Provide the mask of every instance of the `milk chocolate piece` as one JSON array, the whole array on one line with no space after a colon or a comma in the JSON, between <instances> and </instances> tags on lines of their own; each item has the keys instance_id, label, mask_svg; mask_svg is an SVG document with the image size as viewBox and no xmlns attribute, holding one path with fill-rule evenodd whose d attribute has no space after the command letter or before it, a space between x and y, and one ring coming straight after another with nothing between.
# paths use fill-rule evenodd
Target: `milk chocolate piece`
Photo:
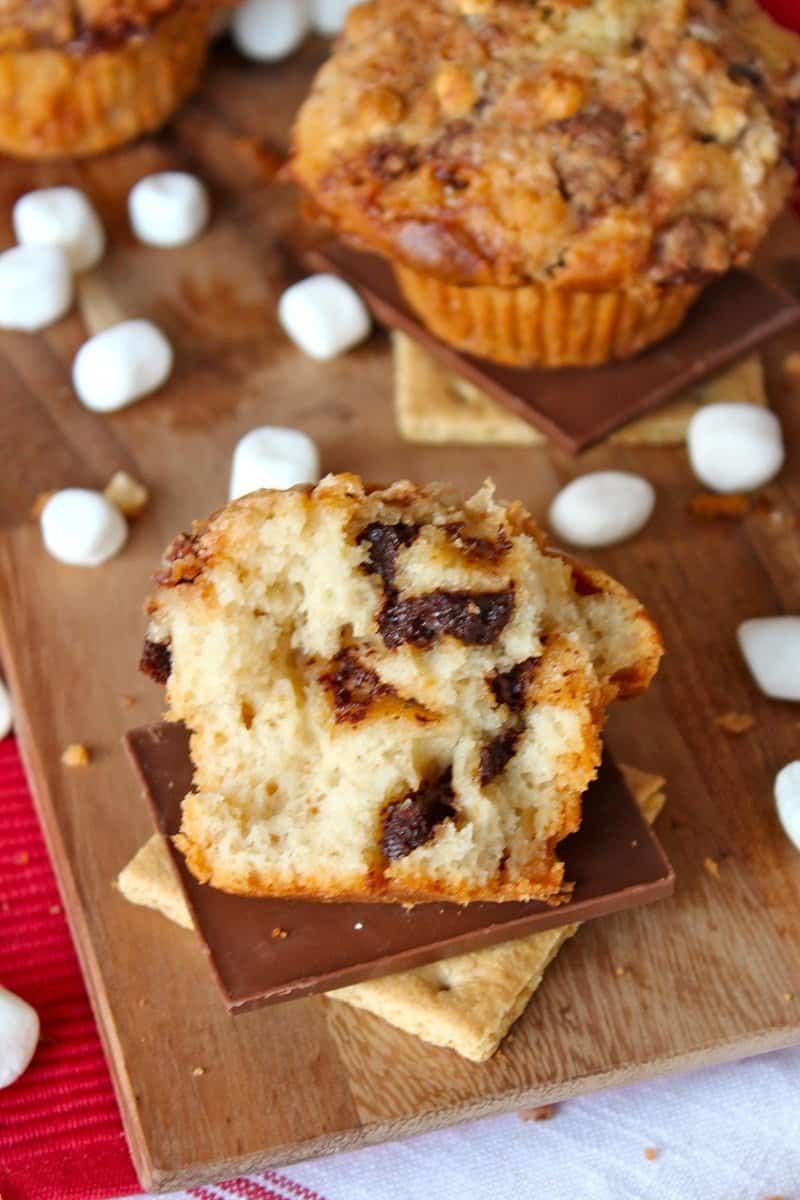
<instances>
[{"instance_id":1,"label":"milk chocolate piece","mask_svg":"<svg viewBox=\"0 0 800 1200\"><path fill-rule=\"evenodd\" d=\"M800 305L790 293L748 272L734 269L707 287L676 333L632 359L591 368L540 369L505 366L464 354L438 339L423 326L404 300L390 267L380 257L355 250L338 241L330 241L303 254L310 269L338 274L355 286L379 322L410 335L450 371L458 374L543 432L550 440L574 454L598 442L623 425L664 404L741 357L800 318Z\"/></svg>"},{"instance_id":2,"label":"milk chocolate piece","mask_svg":"<svg viewBox=\"0 0 800 1200\"><path fill-rule=\"evenodd\" d=\"M531 933L649 903L672 894L674 880L672 869L608 753L598 779L585 794L583 828L561 844L568 879L575 883L571 901L553 907L538 902L477 903L464 906L431 902L408 909L399 904L328 902L237 897L198 883L188 870L180 853L168 842L197 928L229 1009L233 1012L371 979ZM161 724L134 729L125 739L161 832L169 836L178 831L182 797L191 789L192 773L186 728L178 724ZM273 929L286 930L286 938L275 939Z\"/></svg>"}]
</instances>

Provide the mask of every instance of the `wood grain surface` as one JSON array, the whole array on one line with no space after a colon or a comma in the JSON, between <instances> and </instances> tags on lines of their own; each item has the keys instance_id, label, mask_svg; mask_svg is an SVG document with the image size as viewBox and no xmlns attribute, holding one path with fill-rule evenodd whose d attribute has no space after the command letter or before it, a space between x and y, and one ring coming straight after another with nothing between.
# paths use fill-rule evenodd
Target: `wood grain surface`
<instances>
[{"instance_id":1,"label":"wood grain surface","mask_svg":"<svg viewBox=\"0 0 800 1200\"><path fill-rule=\"evenodd\" d=\"M784 382L779 368L788 343L768 350L772 399L786 430L790 456L780 480L744 519L700 521L686 512L696 488L682 450L600 448L578 462L544 449L425 448L400 442L393 427L387 342L382 333L338 362L322 366L297 354L275 326L275 297L292 273L274 239L296 222L292 193L270 177L292 113L324 48L313 42L291 63L271 68L244 65L219 49L202 90L165 135L81 166L3 166L0 176L0 238L10 245L10 203L24 190L44 183L77 182L92 194L109 228L110 254L81 290L82 308L38 337L0 334L0 374L3 468L0 483L0 634L5 668L16 695L20 738L118 1092L132 1152L144 1187L165 1189L439 1126L459 1120L796 1042L800 1037L800 859L778 828L771 794L774 771L799 754L800 709L760 697L739 660L734 629L745 617L800 611L800 393ZM614 714L609 739L619 758L667 776L669 804L657 828L679 876L674 900L593 923L564 948L502 1052L482 1066L404 1035L366 1014L316 998L229 1018L193 937L121 899L110 881L150 832L150 821L119 741L124 730L159 716L160 691L135 673L143 625L141 604L161 549L173 533L226 500L230 452L244 431L263 423L294 424L317 438L326 470L356 470L373 479L451 479L470 488L492 474L504 494L518 496L541 517L554 490L579 470L611 465L643 472L658 488L656 516L639 538L596 559L638 592L662 625L669 653L651 694ZM66 485L100 486L120 467L146 481L153 498L122 555L98 570L63 567L46 556L29 510L38 492ZM165 391L113 416L98 416L81 407L70 387L70 362L89 328L141 314L159 321L178 349L175 374ZM127 189L140 175L164 165L197 170L213 190L214 223L198 244L173 252L135 246L124 216ZM754 729L735 737L715 726L715 717L731 710L753 714ZM71 771L59 763L62 747L75 740L92 748L92 765ZM800 234L787 220L779 249L800 254ZM719 863L718 879L703 868L707 856Z\"/></svg>"}]
</instances>

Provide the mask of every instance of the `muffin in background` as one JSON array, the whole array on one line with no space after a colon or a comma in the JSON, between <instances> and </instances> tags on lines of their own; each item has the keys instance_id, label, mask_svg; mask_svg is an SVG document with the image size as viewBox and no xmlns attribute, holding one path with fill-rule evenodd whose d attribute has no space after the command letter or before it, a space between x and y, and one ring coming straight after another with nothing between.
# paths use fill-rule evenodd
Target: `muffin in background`
<instances>
[{"instance_id":1,"label":"muffin in background","mask_svg":"<svg viewBox=\"0 0 800 1200\"><path fill-rule=\"evenodd\" d=\"M389 259L407 299L434 334L464 351L512 365L591 365L632 355L675 330L706 283L749 259L793 187L796 116L800 110L800 38L776 25L749 0L550 0L546 5L513 0L373 0L353 9L331 59L322 67L294 127L291 173L338 232Z\"/></svg>"},{"instance_id":2,"label":"muffin in background","mask_svg":"<svg viewBox=\"0 0 800 1200\"><path fill-rule=\"evenodd\" d=\"M33 159L88 155L109 149L163 124L195 86L204 63L214 2L205 0L0 0L0 152Z\"/></svg>"}]
</instances>

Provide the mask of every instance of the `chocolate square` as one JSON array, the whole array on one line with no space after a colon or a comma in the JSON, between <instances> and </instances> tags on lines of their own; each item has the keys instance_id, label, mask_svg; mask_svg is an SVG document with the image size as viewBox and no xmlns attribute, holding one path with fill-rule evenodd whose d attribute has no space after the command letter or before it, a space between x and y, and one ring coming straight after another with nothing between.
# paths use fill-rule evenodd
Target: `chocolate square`
<instances>
[{"instance_id":1,"label":"chocolate square","mask_svg":"<svg viewBox=\"0 0 800 1200\"><path fill-rule=\"evenodd\" d=\"M567 878L576 884L570 902L555 907L539 902L475 903L464 906L431 902L407 908L401 904L332 902L240 897L200 884L188 870L181 854L167 841L197 929L230 1012L235 1012L375 978L532 933L646 904L670 895L675 884L672 869L610 755L606 754L598 778L585 793L582 828L561 844ZM179 829L181 801L193 782L187 730L180 724L165 723L132 730L125 739L161 833L169 838Z\"/></svg>"},{"instance_id":2,"label":"chocolate square","mask_svg":"<svg viewBox=\"0 0 800 1200\"><path fill-rule=\"evenodd\" d=\"M377 256L357 251L336 240L305 252L303 261L314 270L338 274L356 287L377 320L416 339L434 358L536 427L561 448L575 454L602 440L616 429L675 398L800 319L800 305L791 294L749 272L733 270L706 288L674 335L631 359L596 367L551 369L508 367L461 353L428 331L408 306L387 263Z\"/></svg>"}]
</instances>

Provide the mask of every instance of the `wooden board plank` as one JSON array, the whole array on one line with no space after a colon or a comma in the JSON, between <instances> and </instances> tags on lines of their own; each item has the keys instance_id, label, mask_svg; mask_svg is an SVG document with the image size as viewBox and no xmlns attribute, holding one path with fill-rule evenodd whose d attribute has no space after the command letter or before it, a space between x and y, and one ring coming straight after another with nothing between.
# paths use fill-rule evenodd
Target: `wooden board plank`
<instances>
[{"instance_id":1,"label":"wooden board plank","mask_svg":"<svg viewBox=\"0 0 800 1200\"><path fill-rule=\"evenodd\" d=\"M0 489L0 638L5 665L18 698L20 736L40 812L110 1062L142 1185L165 1189L685 1067L800 1041L800 876L796 854L778 829L771 797L772 774L798 751L798 709L759 696L740 662L733 630L747 616L800 610L799 476L800 396L788 393L780 375L781 346L770 350L773 399L787 430L790 461L765 505L740 522L698 522L685 508L696 488L681 450L598 448L578 463L547 449L453 449L402 444L393 428L387 343L382 335L335 364L318 365L295 353L275 327L275 296L291 272L275 243L295 222L290 192L272 181L247 138L264 136L277 150L322 47L312 42L299 57L274 69L246 66L219 50L202 91L166 134L103 159L73 167L6 165L0 175L0 237L10 242L8 216L14 196L41 182L77 181L94 196L109 226L111 249L83 300L91 322L111 313L154 316L174 340L178 353L175 376L163 393L107 418L83 410L69 388L69 364L85 333L78 313L38 337L0 334L0 422L6 455ZM149 832L149 820L119 742L125 728L159 716L159 692L135 671L143 625L141 603L161 548L176 530L225 501L230 450L245 430L268 421L297 425L318 439L326 469L356 469L371 478L450 478L469 488L488 475L542 516L555 489L577 470L612 465L644 472L659 490L656 517L640 537L597 558L641 595L664 628L669 652L652 694L613 715L609 738L618 756L668 777L669 806L658 830L679 875L675 900L595 923L565 947L501 1055L481 1067L407 1037L373 1017L318 998L229 1018L192 937L121 901L110 881ZM38 491L68 484L101 484L121 466L147 481L154 497L123 555L96 571L64 568L46 557L28 512ZM127 187L141 174L165 163L198 170L211 184L216 215L207 237L183 251L157 252L135 246L124 218ZM732 709L754 713L754 731L733 739L714 726L714 716ZM68 771L59 762L62 746L77 739L93 747L94 761L88 769ZM800 233L787 224L780 249L800 251ZM702 869L707 854L720 862L719 880Z\"/></svg>"}]
</instances>

